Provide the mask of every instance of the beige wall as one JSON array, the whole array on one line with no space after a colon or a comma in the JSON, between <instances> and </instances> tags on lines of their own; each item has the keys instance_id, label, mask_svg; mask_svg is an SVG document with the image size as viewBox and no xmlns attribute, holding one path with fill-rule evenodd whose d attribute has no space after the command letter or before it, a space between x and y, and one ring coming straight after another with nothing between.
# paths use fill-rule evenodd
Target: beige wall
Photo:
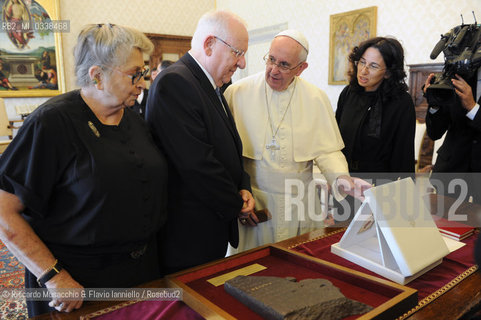
<instances>
[{"instance_id":1,"label":"beige wall","mask_svg":"<svg viewBox=\"0 0 481 320\"><path fill-rule=\"evenodd\" d=\"M70 20L70 33L64 34L62 38L64 53L64 63L66 74L66 85L67 91L76 87L73 66L73 49L77 36L83 25L90 23L104 23L109 22L115 24L128 25L144 32L153 33L183 35L192 36L195 29L197 21L203 13L214 8L215 4L214 0L178 0L172 1L158 0L60 0L61 19Z\"/></svg>"},{"instance_id":2,"label":"beige wall","mask_svg":"<svg viewBox=\"0 0 481 320\"><path fill-rule=\"evenodd\" d=\"M399 39L404 45L407 64L432 62L429 58L430 52L439 39L441 34L446 32L455 25L460 24L460 14L464 14L465 23L473 23L471 10L475 10L479 21L481 21L481 9L480 0L410 0L396 1L374 0L256 0L177 0L173 1L156 0L60 0L61 19L70 20L71 32L62 36L67 91L75 88L75 77L73 73L73 61L72 52L76 37L82 25L89 23L108 22L133 26L145 32L186 35L192 35L199 17L205 12L216 7L234 11L247 21L249 31L286 23L289 28L295 28L303 31L310 42L309 68L303 73L303 77L325 90L335 107L338 96L343 86L328 85L329 37L329 15L372 6L378 6L377 35L390 35ZM46 98L29 99L6 99L9 116L14 117L13 106L17 104L39 103ZM262 68L260 61L263 55L259 52L249 61L249 72L254 72L256 68ZM442 62L442 53L435 62ZM252 55L256 50L251 50Z\"/></svg>"},{"instance_id":3,"label":"beige wall","mask_svg":"<svg viewBox=\"0 0 481 320\"><path fill-rule=\"evenodd\" d=\"M91 23L111 23L132 26L144 32L192 36L197 22L201 15L210 10L215 8L215 0L177 0L173 1L161 0L59 0L60 6L60 19L70 21L70 32L62 35L62 45L63 49L66 90L70 91L76 88L73 64L73 49L77 36L83 25ZM15 105L36 104L47 100L47 98L5 98L9 118L17 118L14 108Z\"/></svg>"},{"instance_id":4,"label":"beige wall","mask_svg":"<svg viewBox=\"0 0 481 320\"><path fill-rule=\"evenodd\" d=\"M250 30L287 23L289 28L293 28L301 30L309 40L311 49L308 59L309 66L302 76L326 91L334 108L337 103L337 99L344 85L328 85L329 41L329 15L373 6L377 6L377 35L388 35L396 37L404 45L406 64L412 64L444 61L442 52L435 61L430 60L429 56L433 48L442 35L456 25L461 24L460 14L463 14L465 23L474 23L471 11L474 10L479 23L481 19L481 0L475 0L409 0L397 1L375 0L274 0L217 0L217 7L227 9L235 12L246 20ZM262 54L256 52L257 57L247 56L251 59L262 60ZM248 65L255 65L254 61L249 61ZM249 68L250 73L256 71Z\"/></svg>"}]
</instances>

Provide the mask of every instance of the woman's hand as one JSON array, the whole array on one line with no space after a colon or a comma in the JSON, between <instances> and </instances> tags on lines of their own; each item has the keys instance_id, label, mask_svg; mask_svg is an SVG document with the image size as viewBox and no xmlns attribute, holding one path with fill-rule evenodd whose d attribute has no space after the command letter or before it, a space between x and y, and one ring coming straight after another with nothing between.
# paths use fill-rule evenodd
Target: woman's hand
<instances>
[{"instance_id":1,"label":"woman's hand","mask_svg":"<svg viewBox=\"0 0 481 320\"><path fill-rule=\"evenodd\" d=\"M49 306L54 308L58 311L63 312L70 312L81 307L83 303L83 287L77 281L76 282L64 268L57 274L53 278L46 282L46 286L51 294L54 298L49 302ZM73 290L71 294L66 294L69 289ZM68 297L61 297L66 296Z\"/></svg>"},{"instance_id":2,"label":"woman's hand","mask_svg":"<svg viewBox=\"0 0 481 320\"><path fill-rule=\"evenodd\" d=\"M21 214L25 208L20 200L16 195L0 190L0 240L2 240L12 254L35 275L39 277L47 267L51 266L56 259L44 243L37 235ZM56 292L61 292L56 289L67 289L72 288L77 289L80 297L82 296L79 288L83 288L79 283L74 280L66 270L62 270L45 283L52 296L57 297ZM59 311L69 312L82 306L83 299L71 299L55 298L48 304Z\"/></svg>"}]
</instances>

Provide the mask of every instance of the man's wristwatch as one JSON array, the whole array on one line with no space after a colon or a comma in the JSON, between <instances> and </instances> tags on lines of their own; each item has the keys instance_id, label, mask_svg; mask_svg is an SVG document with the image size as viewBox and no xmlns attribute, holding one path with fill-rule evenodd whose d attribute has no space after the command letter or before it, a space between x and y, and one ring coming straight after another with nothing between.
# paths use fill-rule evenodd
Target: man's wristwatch
<instances>
[{"instance_id":1,"label":"man's wristwatch","mask_svg":"<svg viewBox=\"0 0 481 320\"><path fill-rule=\"evenodd\" d=\"M42 287L45 285L46 281L47 282L60 272L63 269L60 263L56 260L54 265L47 271L42 274L38 279L37 277L37 281L41 288Z\"/></svg>"}]
</instances>

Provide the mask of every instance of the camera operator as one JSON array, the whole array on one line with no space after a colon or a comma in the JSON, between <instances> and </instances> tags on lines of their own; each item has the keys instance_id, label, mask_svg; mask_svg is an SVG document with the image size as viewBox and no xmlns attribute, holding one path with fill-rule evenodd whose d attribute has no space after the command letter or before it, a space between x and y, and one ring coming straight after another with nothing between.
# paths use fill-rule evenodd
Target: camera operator
<instances>
[{"instance_id":1,"label":"camera operator","mask_svg":"<svg viewBox=\"0 0 481 320\"><path fill-rule=\"evenodd\" d=\"M474 182L472 173L480 173L481 171L481 113L479 110L480 106L481 84L481 69L480 67L471 79L464 79L457 74L451 81L454 87L457 98L455 103L447 104L440 106L429 105L426 115L426 122L427 132L430 138L434 140L440 139L447 130L445 139L443 144L438 151L438 156L433 168L433 173L458 173L455 177L464 178L460 173L471 173L465 176L468 184L468 196L472 196L476 202L480 202L480 191ZM426 94L426 89L431 85L434 75L430 74L425 83L423 90Z\"/></svg>"}]
</instances>

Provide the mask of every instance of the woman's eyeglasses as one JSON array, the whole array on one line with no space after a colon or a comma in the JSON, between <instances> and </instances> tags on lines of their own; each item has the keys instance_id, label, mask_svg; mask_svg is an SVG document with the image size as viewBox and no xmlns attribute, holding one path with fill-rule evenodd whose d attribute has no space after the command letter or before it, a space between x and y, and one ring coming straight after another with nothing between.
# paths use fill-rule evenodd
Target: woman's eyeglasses
<instances>
[{"instance_id":1,"label":"woman's eyeglasses","mask_svg":"<svg viewBox=\"0 0 481 320\"><path fill-rule=\"evenodd\" d=\"M138 83L142 77L143 77L148 73L149 69L150 68L145 68L143 69L138 71L133 74L130 74L125 72L118 69L113 69L115 70L127 76L127 77L131 78L132 82L132 85L134 85Z\"/></svg>"},{"instance_id":2,"label":"woman's eyeglasses","mask_svg":"<svg viewBox=\"0 0 481 320\"><path fill-rule=\"evenodd\" d=\"M139 82L142 77L143 77L148 73L149 69L150 68L146 68L138 71L132 75L128 74L125 74L132 79L132 85L134 85Z\"/></svg>"},{"instance_id":3,"label":"woman's eyeglasses","mask_svg":"<svg viewBox=\"0 0 481 320\"><path fill-rule=\"evenodd\" d=\"M370 71L376 72L381 71L386 69L387 68L383 68L379 65L375 63L373 63L367 64L366 60L365 60L361 58L359 61L355 61L355 66L356 64L357 68L362 70L362 69L366 68Z\"/></svg>"}]
</instances>

